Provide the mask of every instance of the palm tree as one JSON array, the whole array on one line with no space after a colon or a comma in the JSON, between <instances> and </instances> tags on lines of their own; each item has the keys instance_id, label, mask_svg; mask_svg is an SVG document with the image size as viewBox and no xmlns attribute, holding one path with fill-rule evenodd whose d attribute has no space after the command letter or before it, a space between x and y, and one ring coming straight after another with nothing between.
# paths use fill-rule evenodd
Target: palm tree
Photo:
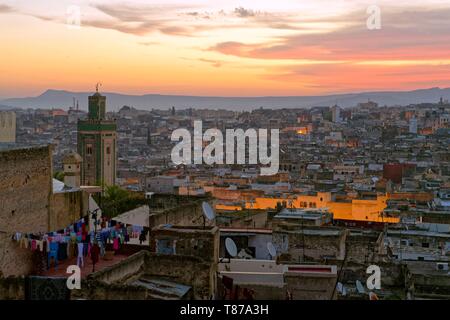
<instances>
[{"instance_id":1,"label":"palm tree","mask_svg":"<svg viewBox=\"0 0 450 320\"><path fill-rule=\"evenodd\" d=\"M103 208L102 209L109 217L114 217L121 213L123 207L129 198L129 193L125 190L115 185L110 186L106 186L102 201Z\"/></svg>"},{"instance_id":2,"label":"palm tree","mask_svg":"<svg viewBox=\"0 0 450 320\"><path fill-rule=\"evenodd\" d=\"M60 171L55 171L53 175L53 178L58 180L62 182L64 182L64 176L65 176L64 172Z\"/></svg>"}]
</instances>

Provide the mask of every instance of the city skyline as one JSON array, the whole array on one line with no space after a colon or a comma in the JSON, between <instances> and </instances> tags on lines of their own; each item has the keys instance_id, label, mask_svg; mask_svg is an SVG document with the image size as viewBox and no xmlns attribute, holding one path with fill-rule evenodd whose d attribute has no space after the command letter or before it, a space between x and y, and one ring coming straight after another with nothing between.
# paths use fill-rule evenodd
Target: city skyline
<instances>
[{"instance_id":1,"label":"city skyline","mask_svg":"<svg viewBox=\"0 0 450 320\"><path fill-rule=\"evenodd\" d=\"M446 18L450 12L448 1L433 0L423 4L418 1L397 1L394 6L387 1L323 1L305 2L279 1L275 4L263 0L256 4L249 1L170 1L160 2L150 1L42 1L30 5L25 1L1 1L0 6L0 28L7 31L0 34L1 59L0 98L31 96L39 94L49 88L89 92L96 81L105 82L107 90L129 94L154 93L176 95L220 96L317 95L367 91L394 90L402 91L433 87L450 87L449 69L450 23ZM381 9L381 30L369 30L366 25L368 6L376 4ZM74 9L73 5L79 5L81 28L72 26Z\"/></svg>"}]
</instances>

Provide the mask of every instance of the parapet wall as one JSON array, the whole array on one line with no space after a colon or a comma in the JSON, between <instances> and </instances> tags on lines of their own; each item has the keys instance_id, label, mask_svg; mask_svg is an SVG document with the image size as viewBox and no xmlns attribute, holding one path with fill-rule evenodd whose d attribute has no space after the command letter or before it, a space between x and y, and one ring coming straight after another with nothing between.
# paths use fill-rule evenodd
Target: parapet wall
<instances>
[{"instance_id":1,"label":"parapet wall","mask_svg":"<svg viewBox=\"0 0 450 320\"><path fill-rule=\"evenodd\" d=\"M11 239L14 232L29 233L47 232L49 227L50 205L52 193L52 162L50 146L8 150L0 152L0 271L4 276L28 274L32 269L32 255L30 250L19 248L18 244Z\"/></svg>"}]
</instances>

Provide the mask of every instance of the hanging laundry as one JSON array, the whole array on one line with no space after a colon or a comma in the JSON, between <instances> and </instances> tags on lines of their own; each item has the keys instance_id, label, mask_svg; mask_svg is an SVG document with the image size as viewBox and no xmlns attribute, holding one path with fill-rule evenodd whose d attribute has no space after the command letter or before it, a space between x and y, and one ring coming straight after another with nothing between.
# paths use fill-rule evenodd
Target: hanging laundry
<instances>
[{"instance_id":1,"label":"hanging laundry","mask_svg":"<svg viewBox=\"0 0 450 320\"><path fill-rule=\"evenodd\" d=\"M78 243L77 248L78 248L77 261L77 266L82 267L84 267L84 258L83 253L84 243Z\"/></svg>"},{"instance_id":2,"label":"hanging laundry","mask_svg":"<svg viewBox=\"0 0 450 320\"><path fill-rule=\"evenodd\" d=\"M94 243L90 251L91 259L94 265L95 264L98 262L99 258L100 248L98 244L96 243Z\"/></svg>"},{"instance_id":3,"label":"hanging laundry","mask_svg":"<svg viewBox=\"0 0 450 320\"><path fill-rule=\"evenodd\" d=\"M58 259L59 261L66 260L67 258L67 243L59 243L58 250Z\"/></svg>"},{"instance_id":4,"label":"hanging laundry","mask_svg":"<svg viewBox=\"0 0 450 320\"><path fill-rule=\"evenodd\" d=\"M47 268L49 269L51 264L51 260L53 259L55 268L57 267L58 261L58 250L59 244L56 242L51 242L49 245L49 250L47 259Z\"/></svg>"},{"instance_id":5,"label":"hanging laundry","mask_svg":"<svg viewBox=\"0 0 450 320\"><path fill-rule=\"evenodd\" d=\"M115 251L119 250L119 240L118 238L114 238L113 241L113 248Z\"/></svg>"}]
</instances>

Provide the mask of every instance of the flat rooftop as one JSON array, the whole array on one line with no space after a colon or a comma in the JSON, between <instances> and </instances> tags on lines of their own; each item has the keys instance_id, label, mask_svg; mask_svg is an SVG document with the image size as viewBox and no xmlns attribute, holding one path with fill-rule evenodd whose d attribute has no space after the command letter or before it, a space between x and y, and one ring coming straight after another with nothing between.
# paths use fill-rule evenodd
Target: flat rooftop
<instances>
[{"instance_id":1,"label":"flat rooftop","mask_svg":"<svg viewBox=\"0 0 450 320\"><path fill-rule=\"evenodd\" d=\"M34 144L14 143L10 143L0 142L0 152L7 151L20 150L29 149L42 148L47 147L51 144Z\"/></svg>"},{"instance_id":2,"label":"flat rooftop","mask_svg":"<svg viewBox=\"0 0 450 320\"><path fill-rule=\"evenodd\" d=\"M69 277L71 274L66 273L67 269L70 265L77 265L77 257L73 257L62 261L58 261L58 264L56 268L52 265L50 269L46 270L41 276L56 277ZM113 255L111 260L106 260L100 257L98 262L95 266L95 272L99 271L106 268L114 265L129 257L128 255ZM84 267L81 267L81 278L83 279L92 273L92 267L93 267L91 258L89 256L84 258Z\"/></svg>"}]
</instances>

